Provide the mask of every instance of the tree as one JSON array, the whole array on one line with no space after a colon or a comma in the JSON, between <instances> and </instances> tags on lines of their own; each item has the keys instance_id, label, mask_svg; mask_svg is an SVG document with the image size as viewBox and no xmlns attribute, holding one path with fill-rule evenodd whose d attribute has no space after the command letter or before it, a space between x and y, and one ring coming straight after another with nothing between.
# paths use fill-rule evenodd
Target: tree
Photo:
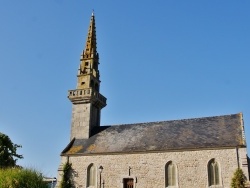
<instances>
[{"instance_id":1,"label":"tree","mask_svg":"<svg viewBox=\"0 0 250 188\"><path fill-rule=\"evenodd\" d=\"M60 187L63 188L72 188L73 186L70 176L70 174L72 170L72 164L67 161L64 165L63 168L63 174L62 181Z\"/></svg>"},{"instance_id":2,"label":"tree","mask_svg":"<svg viewBox=\"0 0 250 188\"><path fill-rule=\"evenodd\" d=\"M235 172L233 178L232 177L231 187L234 188L243 188L246 186L244 186L246 182L246 178L242 170L243 169L238 168Z\"/></svg>"},{"instance_id":3,"label":"tree","mask_svg":"<svg viewBox=\"0 0 250 188\"><path fill-rule=\"evenodd\" d=\"M23 156L16 153L17 152L17 148L20 148L21 146L22 145L13 144L10 138L6 135L0 132L0 168L4 168L17 166L16 165L17 158L18 159L22 159L23 157Z\"/></svg>"}]
</instances>

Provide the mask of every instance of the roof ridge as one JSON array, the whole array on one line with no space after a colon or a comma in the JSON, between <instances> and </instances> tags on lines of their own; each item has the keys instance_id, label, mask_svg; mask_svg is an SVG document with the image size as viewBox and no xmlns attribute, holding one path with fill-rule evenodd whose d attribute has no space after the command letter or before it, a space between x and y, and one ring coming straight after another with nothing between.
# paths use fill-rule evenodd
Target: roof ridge
<instances>
[{"instance_id":1,"label":"roof ridge","mask_svg":"<svg viewBox=\"0 0 250 188\"><path fill-rule=\"evenodd\" d=\"M237 115L241 115L244 113L240 112L238 113L237 113L222 115L208 116L204 117L206 116L202 117L192 118L176 119L169 120L155 121L143 122L131 123L121 124L105 125L101 125L104 126L119 126L134 125L148 124L155 123L169 122L173 121L177 121L192 120L210 118L222 117L229 116Z\"/></svg>"}]
</instances>

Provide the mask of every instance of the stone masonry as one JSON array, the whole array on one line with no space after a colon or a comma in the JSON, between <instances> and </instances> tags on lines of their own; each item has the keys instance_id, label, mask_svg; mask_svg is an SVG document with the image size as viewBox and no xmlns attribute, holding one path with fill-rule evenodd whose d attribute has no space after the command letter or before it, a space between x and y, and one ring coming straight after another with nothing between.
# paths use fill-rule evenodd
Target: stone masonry
<instances>
[{"instance_id":1,"label":"stone masonry","mask_svg":"<svg viewBox=\"0 0 250 188\"><path fill-rule=\"evenodd\" d=\"M104 167L100 178L102 183L101 188L123 188L123 178L127 178L130 177L135 179L135 188L165 188L165 166L168 161L171 161L177 165L177 179L179 188L204 188L208 187L208 179L207 166L209 161L213 158L219 163L221 179L221 186L216 186L219 187L229 188L234 171L238 168L237 153L236 147L231 149L202 150L196 151L179 151L155 153L120 154L80 156L70 156L69 160L72 164L73 171L72 175L76 188L86 188L87 168L92 162L98 170L100 166ZM243 164L246 159L246 149L242 147L239 151L239 164L248 178L248 172L247 167ZM97 187L99 187L100 174L97 172ZM67 157L63 157L65 162Z\"/></svg>"}]
</instances>

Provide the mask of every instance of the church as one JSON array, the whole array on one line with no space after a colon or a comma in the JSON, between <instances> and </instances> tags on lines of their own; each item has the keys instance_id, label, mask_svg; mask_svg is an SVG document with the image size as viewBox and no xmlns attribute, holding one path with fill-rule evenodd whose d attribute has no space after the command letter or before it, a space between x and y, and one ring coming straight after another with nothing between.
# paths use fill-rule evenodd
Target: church
<instances>
[{"instance_id":1,"label":"church","mask_svg":"<svg viewBox=\"0 0 250 188\"><path fill-rule=\"evenodd\" d=\"M130 124L107 126L100 126L101 109L106 106L106 99L100 92L99 55L97 51L95 17L92 12L85 48L81 54L80 63L77 75L77 88L68 91L68 97L72 104L72 115L70 141L61 154L61 162L58 171L57 188L62 180L64 163L68 162L72 164L71 175L71 179L75 188L192 188L229 188L233 175L237 168L242 169L248 181L249 180L247 151L244 130L243 115L242 113L209 117L153 122Z\"/></svg>"}]
</instances>

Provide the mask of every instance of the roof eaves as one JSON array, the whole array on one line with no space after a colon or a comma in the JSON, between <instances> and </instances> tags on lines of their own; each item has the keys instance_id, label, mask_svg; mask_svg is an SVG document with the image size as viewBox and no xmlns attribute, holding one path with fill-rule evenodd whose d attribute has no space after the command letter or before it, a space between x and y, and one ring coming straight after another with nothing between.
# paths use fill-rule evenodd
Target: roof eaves
<instances>
[{"instance_id":1,"label":"roof eaves","mask_svg":"<svg viewBox=\"0 0 250 188\"><path fill-rule=\"evenodd\" d=\"M231 146L217 147L213 147L209 148L205 147L187 148L174 149L164 150L154 150L148 151L150 150L140 151L128 151L110 152L105 152L87 153L66 153L62 156L83 156L100 155L117 155L130 154L134 154L151 153L158 153L175 152L189 151L206 150L220 150L229 149L240 148L244 148L247 146L243 145L239 145L237 146Z\"/></svg>"},{"instance_id":2,"label":"roof eaves","mask_svg":"<svg viewBox=\"0 0 250 188\"><path fill-rule=\"evenodd\" d=\"M62 152L61 151L61 156L63 156L72 146L74 143L75 139L74 137Z\"/></svg>"}]
</instances>

